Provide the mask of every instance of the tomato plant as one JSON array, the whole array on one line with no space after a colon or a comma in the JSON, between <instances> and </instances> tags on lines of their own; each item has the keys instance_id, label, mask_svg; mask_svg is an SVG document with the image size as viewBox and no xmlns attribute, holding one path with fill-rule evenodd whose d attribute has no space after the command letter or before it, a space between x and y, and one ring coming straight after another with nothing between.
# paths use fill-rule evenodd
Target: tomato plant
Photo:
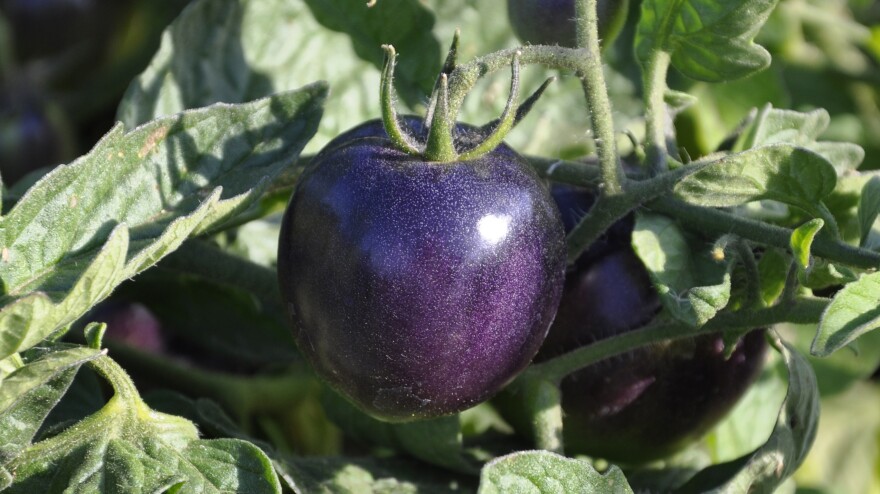
<instances>
[{"instance_id":1,"label":"tomato plant","mask_svg":"<svg viewBox=\"0 0 880 494\"><path fill-rule=\"evenodd\" d=\"M880 364L880 221L878 90L880 51L874 37L880 18L870 2L851 0L643 0L639 2L572 1L554 18L550 2L465 0L138 0L122 3L0 0L0 85L24 96L0 97L0 446L0 491L17 492L872 492L878 489L878 368ZM64 124L64 154L21 131L39 113ZM521 29L530 21L561 21L566 39L533 38ZM6 166L46 154L54 157L20 180ZM557 212L546 190L556 191Z\"/></svg>"}]
</instances>

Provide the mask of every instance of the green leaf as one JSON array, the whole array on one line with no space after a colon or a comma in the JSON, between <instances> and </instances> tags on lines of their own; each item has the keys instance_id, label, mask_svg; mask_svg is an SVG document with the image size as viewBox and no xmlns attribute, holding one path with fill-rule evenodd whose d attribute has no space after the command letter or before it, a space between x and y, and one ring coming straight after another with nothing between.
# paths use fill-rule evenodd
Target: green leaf
<instances>
[{"instance_id":1,"label":"green leaf","mask_svg":"<svg viewBox=\"0 0 880 494\"><path fill-rule=\"evenodd\" d=\"M777 144L744 151L707 162L699 162L692 165L696 171L677 184L674 191L681 199L699 205L713 207L731 207L754 201L769 199L796 206L816 216L822 216L821 200L833 191L837 180L836 171L825 158L809 150L782 144Z\"/></svg>"},{"instance_id":2,"label":"green leaf","mask_svg":"<svg viewBox=\"0 0 880 494\"><path fill-rule=\"evenodd\" d=\"M0 244L3 255L0 270L5 306L0 312L0 358L33 345L82 315L92 305L108 295L116 285L151 266L191 236L217 229L255 201L270 180L292 162L316 129L326 89L323 85L316 85L241 105L221 105L161 118L125 134L119 125L100 141L91 152L70 165L57 168L35 185L0 222Z\"/></svg>"},{"instance_id":3,"label":"green leaf","mask_svg":"<svg viewBox=\"0 0 880 494\"><path fill-rule=\"evenodd\" d=\"M381 69L384 57L383 44L390 44L396 47L401 55L395 71L395 83L400 94L409 105L415 105L431 92L437 74L440 70L442 57L441 46L431 33L434 23L434 15L421 3L408 0L384 0L367 9L362 0L305 0L315 18L324 26L330 30L344 32L350 36L353 49L359 57L372 63L377 69Z\"/></svg>"},{"instance_id":4,"label":"green leaf","mask_svg":"<svg viewBox=\"0 0 880 494\"><path fill-rule=\"evenodd\" d=\"M456 493L467 494L475 491L475 481L470 478L451 474L447 471L432 468L423 463L403 458L390 458L300 457L284 455L275 461L275 466L282 480L291 491L304 493L385 494L451 494Z\"/></svg>"},{"instance_id":5,"label":"green leaf","mask_svg":"<svg viewBox=\"0 0 880 494\"><path fill-rule=\"evenodd\" d=\"M240 103L298 87L318 79L327 80L332 90L319 133L309 148L312 152L344 130L378 115L379 71L374 68L382 61L381 43L394 43L402 55L399 62L398 89L413 104L429 93L441 61L440 46L431 33L432 15L418 2L396 0L380 2L370 10L358 0L324 0L313 2L278 0L200 0L192 3L164 33L161 46L147 69L130 85L118 110L118 118L130 128L157 117L219 102Z\"/></svg>"},{"instance_id":6,"label":"green leaf","mask_svg":"<svg viewBox=\"0 0 880 494\"><path fill-rule=\"evenodd\" d=\"M834 192L823 200L838 223L841 233L841 239L847 243L860 246L867 249L877 250L880 245L880 220L875 220L873 226L864 231L867 226L862 227L862 220L859 216L859 210L870 209L870 199L865 199L866 203L862 204L863 194L867 192L867 198L872 194L864 189L873 178L880 177L880 169L861 172L848 172L839 176ZM865 242L862 243L862 233L866 235Z\"/></svg>"},{"instance_id":7,"label":"green leaf","mask_svg":"<svg viewBox=\"0 0 880 494\"><path fill-rule=\"evenodd\" d=\"M588 462L569 458L545 451L521 451L498 458L484 466L480 478L479 494L563 494L572 493L621 494L633 492L622 473L616 466L612 466L605 474L600 474Z\"/></svg>"},{"instance_id":8,"label":"green leaf","mask_svg":"<svg viewBox=\"0 0 880 494\"><path fill-rule=\"evenodd\" d=\"M723 84L697 83L688 87L688 93L696 97L699 103L676 117L676 125L680 129L677 135L679 145L688 149L690 155L696 157L703 156L719 150L730 149L749 124L759 114L756 107L765 105L770 102L778 106L785 106L789 104L789 98L781 72L776 70L765 70L752 76Z\"/></svg>"},{"instance_id":9,"label":"green leaf","mask_svg":"<svg viewBox=\"0 0 880 494\"><path fill-rule=\"evenodd\" d=\"M45 419L67 390L80 366L100 355L98 350L81 347L50 352L10 373L4 380L0 390L0 466L5 465L29 445Z\"/></svg>"},{"instance_id":10,"label":"green leaf","mask_svg":"<svg viewBox=\"0 0 880 494\"><path fill-rule=\"evenodd\" d=\"M817 333L811 347L811 353L816 356L826 356L845 346L867 332L880 327L880 273L864 274L859 280L848 284L836 294L822 316Z\"/></svg>"},{"instance_id":11,"label":"green leaf","mask_svg":"<svg viewBox=\"0 0 880 494\"><path fill-rule=\"evenodd\" d=\"M786 281L790 259L784 252L779 249L773 248L767 248L758 263L759 273L759 278L761 282L761 298L766 306L772 305L783 293Z\"/></svg>"},{"instance_id":12,"label":"green leaf","mask_svg":"<svg viewBox=\"0 0 880 494\"><path fill-rule=\"evenodd\" d=\"M676 318L692 326L700 326L715 316L717 312L725 307L729 301L731 288L729 267L712 263L706 256L700 257L693 253L680 227L671 218L638 212L632 238L633 246L637 254L648 270L664 306ZM713 284L700 284L708 280Z\"/></svg>"},{"instance_id":13,"label":"green leaf","mask_svg":"<svg viewBox=\"0 0 880 494\"><path fill-rule=\"evenodd\" d=\"M224 436L251 441L261 447L271 459L281 482L291 491L309 493L317 492L364 493L431 493L472 492L469 485L476 482L472 479L428 466L423 462L402 458L385 458L305 457L279 453L270 444L254 440L243 432L239 428L215 402L204 398L193 400L176 393L163 390L151 393L144 398L154 407L164 412L183 416L197 423L202 431L211 436Z\"/></svg>"},{"instance_id":14,"label":"green leaf","mask_svg":"<svg viewBox=\"0 0 880 494\"><path fill-rule=\"evenodd\" d=\"M880 212L880 177L874 176L863 187L860 197L858 208L858 217L860 229L860 245L865 247L868 243L870 234L874 229L875 222Z\"/></svg>"},{"instance_id":15,"label":"green leaf","mask_svg":"<svg viewBox=\"0 0 880 494\"><path fill-rule=\"evenodd\" d=\"M61 399L44 421L34 440L42 440L56 435L67 428L101 409L107 401L104 391L104 385L94 370L87 366L79 367L74 379Z\"/></svg>"},{"instance_id":16,"label":"green leaf","mask_svg":"<svg viewBox=\"0 0 880 494\"><path fill-rule=\"evenodd\" d=\"M775 109L771 105L766 105L743 131L733 148L736 152L773 144L787 144L804 147L816 142L818 138L827 128L831 118L825 109L819 109L804 113L791 110Z\"/></svg>"},{"instance_id":17,"label":"green leaf","mask_svg":"<svg viewBox=\"0 0 880 494\"><path fill-rule=\"evenodd\" d=\"M711 0L645 0L642 5L635 44L637 56L643 64L649 63L655 51L669 52L674 67L690 78L711 82L728 81L744 77L766 68L770 62L770 55L765 49L753 43L753 39L776 5L777 0L734 0L723 2Z\"/></svg>"},{"instance_id":18,"label":"green leaf","mask_svg":"<svg viewBox=\"0 0 880 494\"><path fill-rule=\"evenodd\" d=\"M335 392L327 390L322 397L324 408L328 416L347 436L364 443L392 448L409 454L423 461L462 473L476 473L476 467L473 461L464 454L460 420L457 415L428 420L403 423L391 423L380 421L363 413Z\"/></svg>"},{"instance_id":19,"label":"green leaf","mask_svg":"<svg viewBox=\"0 0 880 494\"><path fill-rule=\"evenodd\" d=\"M824 221L820 219L813 219L793 230L791 237L790 244L796 260L800 269L804 272L811 267L811 257L810 252L812 243L815 237L824 225Z\"/></svg>"},{"instance_id":20,"label":"green leaf","mask_svg":"<svg viewBox=\"0 0 880 494\"><path fill-rule=\"evenodd\" d=\"M123 225L113 230L105 245L62 300L55 302L45 293L35 292L14 301L0 310L0 355L5 356L30 348L73 321L88 310L91 306L107 296L115 285L128 277L123 275L125 264L125 256L129 246L128 231Z\"/></svg>"},{"instance_id":21,"label":"green leaf","mask_svg":"<svg viewBox=\"0 0 880 494\"><path fill-rule=\"evenodd\" d=\"M856 279L855 274L847 267L831 263L823 259L815 259L811 257L810 250L815 237L824 225L824 221L820 219L813 219L793 230L790 242L794 256L799 268L799 280L803 286L810 288L823 288L829 286L845 284Z\"/></svg>"},{"instance_id":22,"label":"green leaf","mask_svg":"<svg viewBox=\"0 0 880 494\"><path fill-rule=\"evenodd\" d=\"M745 492L759 494L771 494L795 472L805 459L815 439L819 415L819 396L815 375L808 361L786 343L776 340L788 370L788 391L773 431L765 443L752 453L732 461L714 465L700 472L676 493L682 494L699 493L737 494Z\"/></svg>"},{"instance_id":23,"label":"green leaf","mask_svg":"<svg viewBox=\"0 0 880 494\"><path fill-rule=\"evenodd\" d=\"M826 131L830 122L830 116L825 109L817 109L806 113L789 110L776 109L767 104L743 131L733 148L736 152L776 144L787 144L808 149L824 157L840 173L856 169L864 158L864 151L859 145L843 142L818 141L819 137Z\"/></svg>"},{"instance_id":24,"label":"green leaf","mask_svg":"<svg viewBox=\"0 0 880 494\"><path fill-rule=\"evenodd\" d=\"M32 445L10 462L7 468L13 475L13 484L4 492L23 493L64 491L74 493L102 492L112 486L112 491L119 493L163 492L170 489L177 493L224 493L228 492L281 493L280 484L267 456L253 444L237 439L200 440L193 424L184 419L156 412L146 407L137 395L129 379L118 366L106 357L101 357L96 361L117 392L101 410L55 436Z\"/></svg>"},{"instance_id":25,"label":"green leaf","mask_svg":"<svg viewBox=\"0 0 880 494\"><path fill-rule=\"evenodd\" d=\"M246 223L236 230L235 238L225 249L230 252L263 266L274 267L277 261L278 241L283 213L278 213L264 218ZM285 206L289 196L285 198Z\"/></svg>"},{"instance_id":26,"label":"green leaf","mask_svg":"<svg viewBox=\"0 0 880 494\"><path fill-rule=\"evenodd\" d=\"M772 432L786 393L786 370L781 358L774 358L765 367L758 379L749 388L737 404L703 441L710 452L713 463L721 463L733 460L749 453L762 446Z\"/></svg>"}]
</instances>

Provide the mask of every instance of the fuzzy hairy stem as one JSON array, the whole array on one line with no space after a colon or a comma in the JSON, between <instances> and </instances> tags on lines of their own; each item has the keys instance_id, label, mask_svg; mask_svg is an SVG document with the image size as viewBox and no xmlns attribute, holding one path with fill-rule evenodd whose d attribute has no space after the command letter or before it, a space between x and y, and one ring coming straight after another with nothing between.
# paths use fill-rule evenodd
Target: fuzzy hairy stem
<instances>
[{"instance_id":1,"label":"fuzzy hairy stem","mask_svg":"<svg viewBox=\"0 0 880 494\"><path fill-rule=\"evenodd\" d=\"M647 157L650 168L654 174L665 172L668 167L667 159L666 138L667 112L664 96L666 88L666 78L671 59L670 54L658 49L646 66L644 72L644 85L646 93L646 121Z\"/></svg>"},{"instance_id":2,"label":"fuzzy hairy stem","mask_svg":"<svg viewBox=\"0 0 880 494\"><path fill-rule=\"evenodd\" d=\"M575 3L578 46L586 51L581 72L581 82L589 109L589 114L602 174L602 195L612 196L619 195L623 189L622 184L626 179L619 161L614 133L611 105L604 76L598 32L597 0L580 0Z\"/></svg>"}]
</instances>

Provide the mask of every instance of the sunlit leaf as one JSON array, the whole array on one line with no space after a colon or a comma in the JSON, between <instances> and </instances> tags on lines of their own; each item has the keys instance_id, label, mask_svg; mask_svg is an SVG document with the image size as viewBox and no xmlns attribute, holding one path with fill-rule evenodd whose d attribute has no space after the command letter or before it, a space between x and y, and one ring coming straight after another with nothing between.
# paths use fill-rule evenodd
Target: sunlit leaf
<instances>
[{"instance_id":1,"label":"sunlit leaf","mask_svg":"<svg viewBox=\"0 0 880 494\"><path fill-rule=\"evenodd\" d=\"M772 145L749 150L712 160L693 164L694 172L676 185L675 190L678 197L695 204L713 207L730 207L761 200L773 200L796 206L817 216L821 214L821 200L834 190L837 178L834 168L821 156L809 150L788 145Z\"/></svg>"},{"instance_id":2,"label":"sunlit leaf","mask_svg":"<svg viewBox=\"0 0 880 494\"><path fill-rule=\"evenodd\" d=\"M0 466L5 465L21 451L28 446L47 416L69 387L79 367L100 354L98 350L82 347L51 352L17 369L6 378L0 388Z\"/></svg>"},{"instance_id":3,"label":"sunlit leaf","mask_svg":"<svg viewBox=\"0 0 880 494\"><path fill-rule=\"evenodd\" d=\"M235 439L200 440L194 425L187 420L153 411L144 405L119 367L106 357L99 357L105 360L101 367L117 392L102 409L59 434L29 446L7 464L7 470L12 473L12 484L3 492L18 493L52 492L58 490L74 493L104 492L109 489L120 494L149 492L214 493L240 492L281 494L280 484L269 459L261 450L249 442Z\"/></svg>"},{"instance_id":4,"label":"sunlit leaf","mask_svg":"<svg viewBox=\"0 0 880 494\"><path fill-rule=\"evenodd\" d=\"M319 133L309 149L314 151L333 137L361 122L379 116L379 67L383 60L382 43L394 44L401 54L395 82L410 105L419 102L429 93L441 61L440 45L431 32L434 17L419 1L385 0L370 8L361 0L288 1L284 0L201 0L191 3L164 33L161 46L149 66L129 87L118 111L118 118L131 128L157 117L221 102L241 103L302 86L316 80L325 80L332 89Z\"/></svg>"},{"instance_id":5,"label":"sunlit leaf","mask_svg":"<svg viewBox=\"0 0 880 494\"><path fill-rule=\"evenodd\" d=\"M88 154L69 165L56 168L31 189L0 222L0 279L5 297L0 312L0 359L34 344L78 318L117 285L156 263L191 236L217 229L256 200L270 179L290 164L316 130L327 88L320 84L240 105L220 105L158 119L125 134L118 125Z\"/></svg>"},{"instance_id":6,"label":"sunlit leaf","mask_svg":"<svg viewBox=\"0 0 880 494\"><path fill-rule=\"evenodd\" d=\"M838 291L825 311L820 322L818 331L811 347L811 354L818 356L826 356L848 344L867 332L880 327L880 273L865 274L858 280L848 284Z\"/></svg>"},{"instance_id":7,"label":"sunlit leaf","mask_svg":"<svg viewBox=\"0 0 880 494\"><path fill-rule=\"evenodd\" d=\"M733 147L734 152L775 144L786 144L808 149L825 158L840 173L856 169L861 164L865 154L863 149L855 144L844 142L818 141L819 137L826 131L830 122L830 116L826 110L818 109L808 112L800 112L789 110L777 109L767 104L743 131Z\"/></svg>"},{"instance_id":8,"label":"sunlit leaf","mask_svg":"<svg viewBox=\"0 0 880 494\"><path fill-rule=\"evenodd\" d=\"M693 326L703 325L728 304L731 286L729 272L724 265L716 265L706 257L702 258L695 256L687 242L681 229L673 220L666 217L639 212L632 236L633 244L636 252L648 270L664 306L674 317ZM699 284L709 280L715 284Z\"/></svg>"},{"instance_id":9,"label":"sunlit leaf","mask_svg":"<svg viewBox=\"0 0 880 494\"><path fill-rule=\"evenodd\" d=\"M585 494L625 494L633 492L621 471L616 467L612 467L602 475L586 461L569 458L545 451L521 451L495 459L484 466L481 475L479 494L531 493L536 494L578 493Z\"/></svg>"},{"instance_id":10,"label":"sunlit leaf","mask_svg":"<svg viewBox=\"0 0 880 494\"><path fill-rule=\"evenodd\" d=\"M747 76L768 66L770 62L770 54L763 48L753 43L753 39L776 5L777 0L737 0L722 2L711 0L686 0L680 1L644 0L641 7L641 16L636 37L636 53L643 65L650 62L656 50L670 53L673 66L687 76L694 79L714 82L732 80Z\"/></svg>"}]
</instances>

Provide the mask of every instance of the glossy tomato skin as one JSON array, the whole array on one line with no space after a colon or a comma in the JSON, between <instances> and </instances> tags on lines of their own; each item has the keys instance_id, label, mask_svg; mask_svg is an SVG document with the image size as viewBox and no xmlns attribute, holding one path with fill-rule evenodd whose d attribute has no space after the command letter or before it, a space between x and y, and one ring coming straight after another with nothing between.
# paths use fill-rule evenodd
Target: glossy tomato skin
<instances>
[{"instance_id":1,"label":"glossy tomato skin","mask_svg":"<svg viewBox=\"0 0 880 494\"><path fill-rule=\"evenodd\" d=\"M525 43L576 47L575 0L508 0L508 14L511 27L518 38ZM628 0L598 0L597 8L599 37L603 46L608 46L618 34L625 20L628 8Z\"/></svg>"},{"instance_id":2,"label":"glossy tomato skin","mask_svg":"<svg viewBox=\"0 0 880 494\"><path fill-rule=\"evenodd\" d=\"M766 350L764 330L756 330L742 338L730 358L725 358L722 336L716 334L655 345L605 360L568 376L561 383L564 417L564 442L567 454L585 454L625 463L638 463L667 456L702 436L732 408L761 371ZM556 318L536 360L542 361L602 339L642 327L649 323L662 308L646 269L630 246L631 220L622 220L585 254L586 262L579 263L567 274L564 292ZM564 217L586 211L593 202L591 195L583 190L563 186L552 189Z\"/></svg>"},{"instance_id":3,"label":"glossy tomato skin","mask_svg":"<svg viewBox=\"0 0 880 494\"><path fill-rule=\"evenodd\" d=\"M474 161L448 163L429 163L394 150L387 139L366 137L340 144L320 154L306 171L285 213L279 245L279 279L297 344L319 375L359 407L379 419L398 421L449 415L486 400L526 367L543 341L561 296L565 264L563 229L551 197L527 164L506 146Z\"/></svg>"}]
</instances>

